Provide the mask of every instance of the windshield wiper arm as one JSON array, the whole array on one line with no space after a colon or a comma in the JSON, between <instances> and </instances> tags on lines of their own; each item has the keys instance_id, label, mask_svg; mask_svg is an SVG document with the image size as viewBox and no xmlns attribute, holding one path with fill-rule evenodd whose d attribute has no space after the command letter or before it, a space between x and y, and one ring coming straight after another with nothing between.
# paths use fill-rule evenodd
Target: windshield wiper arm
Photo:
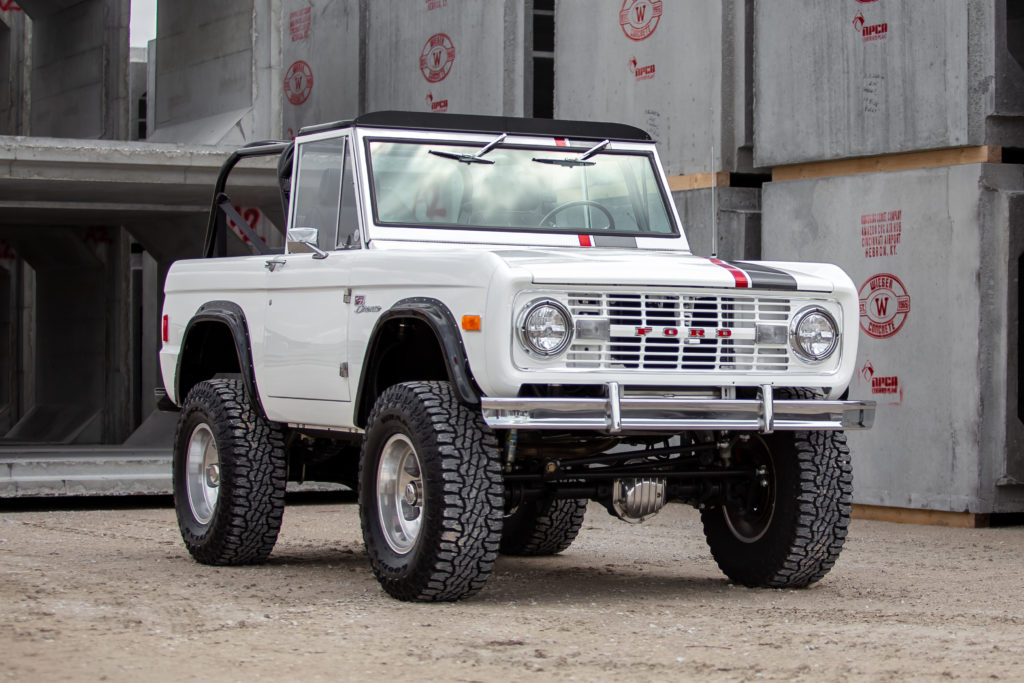
<instances>
[{"instance_id":1,"label":"windshield wiper arm","mask_svg":"<svg viewBox=\"0 0 1024 683\"><path fill-rule=\"evenodd\" d=\"M506 139L508 133L503 133L497 138L489 143L477 153L473 155L451 152L440 150L428 150L430 154L445 158L453 159L463 163L475 163L494 164L493 160L484 159L483 157Z\"/></svg>"},{"instance_id":2,"label":"windshield wiper arm","mask_svg":"<svg viewBox=\"0 0 1024 683\"><path fill-rule=\"evenodd\" d=\"M610 140L604 140L585 152L578 158L562 158L558 159L542 158L533 158L532 161L542 163L567 167L588 166L595 165L596 162L586 160L598 153L610 144Z\"/></svg>"}]
</instances>

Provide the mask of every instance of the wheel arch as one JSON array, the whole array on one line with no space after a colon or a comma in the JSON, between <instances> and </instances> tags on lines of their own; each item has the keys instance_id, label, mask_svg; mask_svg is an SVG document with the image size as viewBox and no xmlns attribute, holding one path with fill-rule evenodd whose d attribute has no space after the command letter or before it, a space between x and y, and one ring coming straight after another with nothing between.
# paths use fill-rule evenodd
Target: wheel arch
<instances>
[{"instance_id":1,"label":"wheel arch","mask_svg":"<svg viewBox=\"0 0 1024 683\"><path fill-rule=\"evenodd\" d=\"M248 398L261 415L265 415L257 390L247 320L241 307L231 301L213 301L203 304L189 322L186 328L177 361L175 394L180 405L189 391L197 383L211 378L220 373L239 373Z\"/></svg>"},{"instance_id":2,"label":"wheel arch","mask_svg":"<svg viewBox=\"0 0 1024 683\"><path fill-rule=\"evenodd\" d=\"M452 312L441 301L423 296L398 301L378 318L367 344L356 397L355 423L364 428L377 397L390 385L398 381L427 380L446 380L450 382L459 401L471 405L478 405L481 392L473 377L461 335ZM420 372L387 371L383 366L385 360L404 344L410 330L414 333L413 339L430 340L432 347L421 351L420 359L432 363Z\"/></svg>"}]
</instances>

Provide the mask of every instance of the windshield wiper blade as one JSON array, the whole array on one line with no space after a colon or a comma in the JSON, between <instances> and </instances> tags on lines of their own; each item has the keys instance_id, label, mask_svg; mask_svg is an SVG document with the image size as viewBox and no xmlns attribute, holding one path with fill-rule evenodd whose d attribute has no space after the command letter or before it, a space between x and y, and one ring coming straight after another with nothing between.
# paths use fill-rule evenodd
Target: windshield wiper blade
<instances>
[{"instance_id":1,"label":"windshield wiper blade","mask_svg":"<svg viewBox=\"0 0 1024 683\"><path fill-rule=\"evenodd\" d=\"M590 166L595 165L597 162L589 161L582 161L577 159L567 158L531 158L534 162L567 167Z\"/></svg>"},{"instance_id":2,"label":"windshield wiper blade","mask_svg":"<svg viewBox=\"0 0 1024 683\"><path fill-rule=\"evenodd\" d=\"M477 153L473 155L451 152L440 150L428 150L430 154L445 158L453 159L463 163L475 163L494 164L493 160L484 159L483 157L506 139L508 133L503 133L497 138L489 143Z\"/></svg>"},{"instance_id":3,"label":"windshield wiper blade","mask_svg":"<svg viewBox=\"0 0 1024 683\"><path fill-rule=\"evenodd\" d=\"M593 165L597 162L585 161L602 150L610 144L610 140L604 140L586 151L579 158L573 158L569 157L557 159L541 158L533 158L532 161L542 163L566 167L589 166Z\"/></svg>"}]
</instances>

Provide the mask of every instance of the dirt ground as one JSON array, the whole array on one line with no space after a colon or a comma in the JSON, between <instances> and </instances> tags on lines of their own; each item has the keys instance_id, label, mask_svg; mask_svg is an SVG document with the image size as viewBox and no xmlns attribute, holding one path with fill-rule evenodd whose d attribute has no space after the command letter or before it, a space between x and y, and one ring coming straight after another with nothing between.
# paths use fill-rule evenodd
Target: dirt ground
<instances>
[{"instance_id":1,"label":"dirt ground","mask_svg":"<svg viewBox=\"0 0 1024 683\"><path fill-rule=\"evenodd\" d=\"M308 501L288 506L280 539L268 565L245 568L210 568L194 563L183 548L170 507L42 510L0 505L0 680L411 680L440 681L549 680L851 680L1022 679L1024 667L1024 527L966 530L855 521L845 550L832 574L807 590L752 590L732 585L722 577L708 554L695 511L673 504L644 526L626 525L592 504L579 540L564 554L549 558L501 558L486 588L476 598L456 604L404 604L386 597L374 580L361 544L356 506L347 500Z\"/></svg>"}]
</instances>

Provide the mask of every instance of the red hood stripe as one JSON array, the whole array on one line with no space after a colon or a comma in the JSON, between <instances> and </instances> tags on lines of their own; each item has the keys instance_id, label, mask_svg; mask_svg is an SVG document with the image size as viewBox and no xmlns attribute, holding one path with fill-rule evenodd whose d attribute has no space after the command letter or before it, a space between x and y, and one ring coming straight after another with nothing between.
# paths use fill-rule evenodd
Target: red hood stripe
<instances>
[{"instance_id":1,"label":"red hood stripe","mask_svg":"<svg viewBox=\"0 0 1024 683\"><path fill-rule=\"evenodd\" d=\"M718 259L708 259L714 264L724 268L732 274L737 288L750 288L750 280L746 273L732 265Z\"/></svg>"},{"instance_id":2,"label":"red hood stripe","mask_svg":"<svg viewBox=\"0 0 1024 683\"><path fill-rule=\"evenodd\" d=\"M578 237L580 245L584 247L589 247L593 246L592 241L589 235L579 235Z\"/></svg>"}]
</instances>

